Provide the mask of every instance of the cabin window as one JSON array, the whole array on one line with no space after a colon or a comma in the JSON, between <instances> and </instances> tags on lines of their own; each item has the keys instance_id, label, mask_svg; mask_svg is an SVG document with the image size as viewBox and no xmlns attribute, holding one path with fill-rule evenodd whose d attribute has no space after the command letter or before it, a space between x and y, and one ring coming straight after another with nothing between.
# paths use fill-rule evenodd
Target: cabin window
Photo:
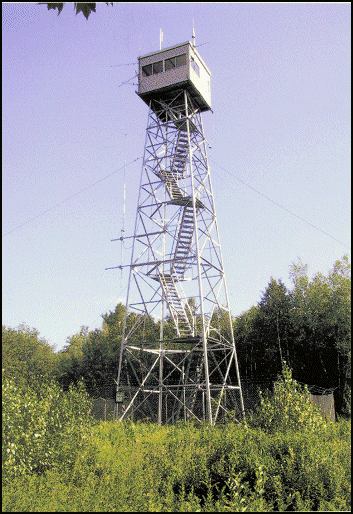
<instances>
[{"instance_id":1,"label":"cabin window","mask_svg":"<svg viewBox=\"0 0 353 514\"><path fill-rule=\"evenodd\" d=\"M142 66L142 76L148 76L159 73L163 72L163 61L159 61L148 65Z\"/></svg>"},{"instance_id":2,"label":"cabin window","mask_svg":"<svg viewBox=\"0 0 353 514\"><path fill-rule=\"evenodd\" d=\"M167 71L169 70L177 67L186 65L186 54L183 54L167 59L164 61L165 65L165 71Z\"/></svg>"},{"instance_id":3,"label":"cabin window","mask_svg":"<svg viewBox=\"0 0 353 514\"><path fill-rule=\"evenodd\" d=\"M165 71L167 71L176 67L175 57L173 57L165 60Z\"/></svg>"},{"instance_id":4,"label":"cabin window","mask_svg":"<svg viewBox=\"0 0 353 514\"><path fill-rule=\"evenodd\" d=\"M160 61L153 63L153 74L155 74L163 72L163 61Z\"/></svg>"},{"instance_id":5,"label":"cabin window","mask_svg":"<svg viewBox=\"0 0 353 514\"><path fill-rule=\"evenodd\" d=\"M195 72L196 72L199 77L200 75L199 67L193 58L192 56L191 58L191 66Z\"/></svg>"},{"instance_id":6,"label":"cabin window","mask_svg":"<svg viewBox=\"0 0 353 514\"><path fill-rule=\"evenodd\" d=\"M148 76L152 75L152 65L150 64L148 65L142 66L142 76Z\"/></svg>"},{"instance_id":7,"label":"cabin window","mask_svg":"<svg viewBox=\"0 0 353 514\"><path fill-rule=\"evenodd\" d=\"M160 73L177 67L186 65L186 54L182 54L177 56L156 62L148 65L142 66L142 75L144 77ZM164 67L162 66L164 62Z\"/></svg>"},{"instance_id":8,"label":"cabin window","mask_svg":"<svg viewBox=\"0 0 353 514\"><path fill-rule=\"evenodd\" d=\"M186 65L186 54L182 54L175 57L176 63L176 67L182 66Z\"/></svg>"}]
</instances>

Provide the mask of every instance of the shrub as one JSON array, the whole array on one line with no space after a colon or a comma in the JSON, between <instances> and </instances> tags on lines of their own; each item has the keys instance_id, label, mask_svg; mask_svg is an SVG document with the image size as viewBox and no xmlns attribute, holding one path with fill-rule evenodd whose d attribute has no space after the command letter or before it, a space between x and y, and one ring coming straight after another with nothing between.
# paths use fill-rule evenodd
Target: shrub
<instances>
[{"instance_id":1,"label":"shrub","mask_svg":"<svg viewBox=\"0 0 353 514\"><path fill-rule=\"evenodd\" d=\"M42 383L40 391L36 392L31 389L24 390L17 387L11 379L3 379L2 390L3 405L2 420L2 432L3 442L2 453L3 479L5 483L16 477L30 473L41 473L48 469L58 467L64 462L67 467L74 463L76 456L87 440L90 433L93 420L90 413L91 407L90 402L82 384L64 393L56 382Z\"/></svg>"},{"instance_id":2,"label":"shrub","mask_svg":"<svg viewBox=\"0 0 353 514\"><path fill-rule=\"evenodd\" d=\"M311 402L309 392L307 386L302 386L292 378L292 372L285 363L281 375L275 384L275 389L272 395L269 394L263 395L260 390L260 404L249 417L248 422L251 427L260 428L266 431L273 432L279 431L284 432L291 430L299 430L303 432L312 432L319 433L326 429L327 423L316 406Z\"/></svg>"},{"instance_id":3,"label":"shrub","mask_svg":"<svg viewBox=\"0 0 353 514\"><path fill-rule=\"evenodd\" d=\"M166 427L151 424L104 422L93 427L93 435L89 444L78 453L74 466L68 472L65 461L59 467L40 474L22 475L6 484L3 490L3 511L138 512L192 512L221 511L226 512L350 510L350 425L345 419L341 423L332 424L320 435L298 431L269 433L262 430L231 424L213 427L205 426L195 427L190 424Z\"/></svg>"}]
</instances>

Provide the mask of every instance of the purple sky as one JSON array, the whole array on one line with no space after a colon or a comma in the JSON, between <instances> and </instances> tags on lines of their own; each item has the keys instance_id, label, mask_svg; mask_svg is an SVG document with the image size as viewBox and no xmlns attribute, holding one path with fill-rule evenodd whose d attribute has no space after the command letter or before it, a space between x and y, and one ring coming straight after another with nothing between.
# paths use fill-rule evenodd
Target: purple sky
<instances>
[{"instance_id":1,"label":"purple sky","mask_svg":"<svg viewBox=\"0 0 353 514\"><path fill-rule=\"evenodd\" d=\"M351 255L350 165L350 60L350 3L118 3L111 7L101 3L87 21L82 14L75 16L72 4L66 4L60 15L34 3L2 4L3 22L3 325L15 327L23 322L38 329L41 335L58 349L84 324L91 329L101 326L101 314L114 309L117 302L125 299L128 272L104 271L107 267L120 265L120 243L109 240L119 237L122 226L124 161L126 180L126 235L132 235L142 161L127 164L142 156L148 109L135 93L136 85L120 85L135 75L137 56L158 50L160 27L164 32L163 48L191 39L193 19L198 50L211 72L212 111L203 115L205 135L211 146L209 156L231 309L234 316L258 303L271 277L283 280L290 288L289 265L299 258L309 266L309 274L326 273L345 254ZM274 203L307 220L307 224ZM124 249L124 261L129 262L129 248Z\"/></svg>"}]
</instances>

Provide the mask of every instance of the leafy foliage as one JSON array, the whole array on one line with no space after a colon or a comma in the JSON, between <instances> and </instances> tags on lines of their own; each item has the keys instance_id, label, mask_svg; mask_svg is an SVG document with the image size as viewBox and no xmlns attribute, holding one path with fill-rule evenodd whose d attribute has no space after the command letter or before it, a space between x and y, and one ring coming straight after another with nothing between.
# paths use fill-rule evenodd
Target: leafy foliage
<instances>
[{"instance_id":1,"label":"leafy foliage","mask_svg":"<svg viewBox=\"0 0 353 514\"><path fill-rule=\"evenodd\" d=\"M71 383L77 383L81 376L83 353L83 347L86 343L88 339L88 327L82 326L79 333L67 338L66 344L63 349L59 352L57 361L56 376L60 384L67 390Z\"/></svg>"},{"instance_id":2,"label":"leafy foliage","mask_svg":"<svg viewBox=\"0 0 353 514\"><path fill-rule=\"evenodd\" d=\"M2 449L3 479L6 483L19 476L35 473L41 473L47 470L61 466L72 466L78 453L85 445L90 434L92 424L91 411L91 403L81 383L76 387L71 386L68 392L64 393L56 382L42 382L40 387L33 389L29 388L25 390L18 388L11 379L3 378L2 391L3 408L2 413L2 435L3 445Z\"/></svg>"},{"instance_id":3,"label":"leafy foliage","mask_svg":"<svg viewBox=\"0 0 353 514\"><path fill-rule=\"evenodd\" d=\"M285 366L277 382L273 397L263 398L259 407L247 424L228 423L214 427L205 424L197 427L183 422L173 426L126 422L105 422L94 424L90 414L90 401L81 383L65 392L54 381L23 391L11 379L3 378L3 511L89 511L164 512L247 511L348 510L350 506L350 424L343 419L338 423L326 423L308 399L307 389L301 389L292 377L291 370Z\"/></svg>"},{"instance_id":4,"label":"leafy foliage","mask_svg":"<svg viewBox=\"0 0 353 514\"><path fill-rule=\"evenodd\" d=\"M274 394L264 396L260 391L260 404L250 416L249 422L250 426L262 428L267 431L274 432L279 431L284 433L290 430L299 430L303 432L310 432L321 433L327 426L326 422L317 408L311 401L307 386L302 386L292 378L292 372L285 363L281 375L275 384Z\"/></svg>"},{"instance_id":5,"label":"leafy foliage","mask_svg":"<svg viewBox=\"0 0 353 514\"><path fill-rule=\"evenodd\" d=\"M15 328L10 328L2 325L2 365L5 376L12 379L18 387L26 388L32 384L39 383L40 379L44 379L52 377L56 366L54 350L45 339L39 337L39 333L35 328L30 328L23 324Z\"/></svg>"},{"instance_id":6,"label":"leafy foliage","mask_svg":"<svg viewBox=\"0 0 353 514\"><path fill-rule=\"evenodd\" d=\"M336 412L350 414L351 345L351 288L350 265L346 255L340 261L336 261L332 269L327 276L319 273L309 280L307 266L300 261L291 265L290 273L294 286L292 290L287 289L282 282L272 278L258 305L234 319L234 331L237 348L241 377L247 378L276 376L281 370L284 359L293 370L293 375L298 381L308 384L314 384L324 389L334 389Z\"/></svg>"},{"instance_id":7,"label":"leafy foliage","mask_svg":"<svg viewBox=\"0 0 353 514\"><path fill-rule=\"evenodd\" d=\"M120 302L113 311L102 315L103 321L102 329L96 329L88 333L87 327L82 327L80 333L69 337L63 350L59 352L58 357L57 379L66 390L71 382L75 383L82 378L90 395L98 397L110 398L114 396L116 378L122 338L125 313L125 307ZM137 314L133 312L128 312L125 321L128 332L134 325L139 327L135 334L136 341L154 341L159 339L159 325L152 318Z\"/></svg>"},{"instance_id":8,"label":"leafy foliage","mask_svg":"<svg viewBox=\"0 0 353 514\"><path fill-rule=\"evenodd\" d=\"M319 435L310 429L304 434L300 429L273 433L232 423L212 428L206 425L197 428L187 423L169 427L128 422L118 423L101 423L94 427L90 443L81 450L69 472L63 467L50 470L43 475L20 476L7 484L3 492L3 509L7 511L70 511L141 512L272 511L287 511L348 510L350 506L350 424L344 420L339 423L330 425Z\"/></svg>"},{"instance_id":9,"label":"leafy foliage","mask_svg":"<svg viewBox=\"0 0 353 514\"><path fill-rule=\"evenodd\" d=\"M92 12L96 12L96 3L76 3L75 1L74 6L75 11L76 9L76 16L81 11L87 20L91 13ZM63 8L64 4L64 3L41 2L37 4L40 5L47 5L48 10L54 9L54 10L58 9L58 15L60 14ZM108 4L113 5L113 3L111 2L105 2L107 6Z\"/></svg>"}]
</instances>

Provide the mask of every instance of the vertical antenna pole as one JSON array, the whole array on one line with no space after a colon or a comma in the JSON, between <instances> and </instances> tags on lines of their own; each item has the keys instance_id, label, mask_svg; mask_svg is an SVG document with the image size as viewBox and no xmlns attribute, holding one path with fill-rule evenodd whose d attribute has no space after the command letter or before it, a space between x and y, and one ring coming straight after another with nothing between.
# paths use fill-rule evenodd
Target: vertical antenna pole
<instances>
[{"instance_id":1,"label":"vertical antenna pole","mask_svg":"<svg viewBox=\"0 0 353 514\"><path fill-rule=\"evenodd\" d=\"M162 404L163 396L163 363L164 353L163 349L160 349L159 358L159 383L158 404L158 424L161 425L162 423L162 410L163 402Z\"/></svg>"},{"instance_id":2,"label":"vertical antenna pole","mask_svg":"<svg viewBox=\"0 0 353 514\"><path fill-rule=\"evenodd\" d=\"M123 180L123 210L122 219L121 240L121 281L122 281L123 259L124 238L125 232L125 222L126 200L126 173L125 169L126 163L126 135L125 133L124 148L124 159Z\"/></svg>"},{"instance_id":3,"label":"vertical antenna pole","mask_svg":"<svg viewBox=\"0 0 353 514\"><path fill-rule=\"evenodd\" d=\"M138 219L136 216L135 224L133 241L132 246L131 258L128 283L126 299L124 318L122 330L122 335L119 359L117 378L116 382L117 386L117 393L119 390L120 382L122 367L122 360L125 346L126 342L125 334L127 321L128 308L129 302L130 288L132 281L132 265L134 253L134 248L136 241L136 234ZM142 178L143 174L141 173L139 188L139 196L137 206L138 209L140 199L142 182ZM146 155L144 154L142 165L142 171L145 164ZM148 120L150 116L151 105L149 109ZM145 148L146 148L147 139L147 135L146 133Z\"/></svg>"}]
</instances>

